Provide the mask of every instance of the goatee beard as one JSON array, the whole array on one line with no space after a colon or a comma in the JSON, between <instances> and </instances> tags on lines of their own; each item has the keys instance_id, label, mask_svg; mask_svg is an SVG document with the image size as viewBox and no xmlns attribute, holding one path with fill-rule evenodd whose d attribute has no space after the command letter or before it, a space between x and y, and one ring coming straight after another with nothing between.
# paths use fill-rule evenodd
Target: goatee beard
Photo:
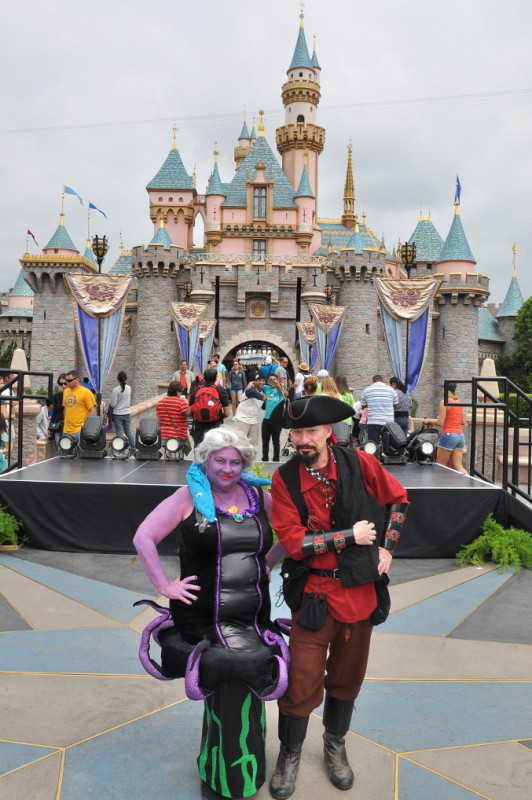
<instances>
[{"instance_id":1,"label":"goatee beard","mask_svg":"<svg viewBox=\"0 0 532 800\"><path fill-rule=\"evenodd\" d=\"M319 454L316 449L309 453L304 454L296 450L296 454L299 460L302 464L307 466L311 466L317 462L319 458Z\"/></svg>"}]
</instances>

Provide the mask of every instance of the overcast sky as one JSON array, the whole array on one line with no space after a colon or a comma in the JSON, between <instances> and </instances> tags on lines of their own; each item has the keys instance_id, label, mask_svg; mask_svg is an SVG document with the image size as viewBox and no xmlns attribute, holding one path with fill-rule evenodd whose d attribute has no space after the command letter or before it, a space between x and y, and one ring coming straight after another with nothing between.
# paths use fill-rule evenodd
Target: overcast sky
<instances>
[{"instance_id":1,"label":"overcast sky","mask_svg":"<svg viewBox=\"0 0 532 800\"><path fill-rule=\"evenodd\" d=\"M126 247L149 242L153 234L145 187L160 168L172 144L172 123L178 126L178 146L187 171L198 170L197 192L203 192L212 167L214 143L218 141L221 180L229 181L234 171L233 151L246 107L249 123L260 107L265 109L266 137L275 151L275 128L285 120L280 94L298 35L300 5L294 0L188 0L90 0L29 0L2 5L0 32L0 215L2 235L0 290L10 289L16 279L29 227L42 249L58 225L62 186L67 184L107 213L108 220L92 211L91 232L110 237L110 251L103 268L108 270L119 253L119 231ZM528 0L326 0L306 0L305 31L310 51L315 34L323 80L318 122L326 129L326 146L320 158L320 217L341 216L347 145L352 139L357 209L378 236L384 235L388 248L412 235L421 212L429 213L444 240L452 221L456 173L462 184L461 220L480 273L490 276L491 301L501 303L511 278L512 243L517 242L517 275L525 298L532 294L531 146L532 142L532 3ZM84 252L88 216L75 197L65 197L66 227L77 248Z\"/></svg>"}]
</instances>

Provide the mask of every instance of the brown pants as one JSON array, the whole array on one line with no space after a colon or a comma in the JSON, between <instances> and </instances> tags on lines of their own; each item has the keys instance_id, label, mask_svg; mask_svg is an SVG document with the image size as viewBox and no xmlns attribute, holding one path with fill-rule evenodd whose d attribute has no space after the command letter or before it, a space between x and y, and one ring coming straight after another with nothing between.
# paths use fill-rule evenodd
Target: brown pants
<instances>
[{"instance_id":1,"label":"brown pants","mask_svg":"<svg viewBox=\"0 0 532 800\"><path fill-rule=\"evenodd\" d=\"M287 716L303 717L307 716L322 703L324 687L329 695L339 700L356 700L363 682L367 666L370 641L373 627L368 620L352 623L343 623L336 620L328 613L324 627L318 631L310 631L297 624L300 611L292 614L292 625L290 637L290 649L291 655L288 690L278 701L279 711Z\"/></svg>"}]
</instances>

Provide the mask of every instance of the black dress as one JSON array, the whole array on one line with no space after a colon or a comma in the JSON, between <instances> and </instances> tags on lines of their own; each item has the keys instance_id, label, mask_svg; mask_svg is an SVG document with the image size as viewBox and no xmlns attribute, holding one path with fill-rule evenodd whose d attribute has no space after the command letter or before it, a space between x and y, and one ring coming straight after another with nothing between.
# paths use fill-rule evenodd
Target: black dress
<instances>
[{"instance_id":1,"label":"black dress","mask_svg":"<svg viewBox=\"0 0 532 800\"><path fill-rule=\"evenodd\" d=\"M178 528L181 577L197 575L199 587L198 599L190 605L171 599L170 608L175 627L161 635L163 663L176 629L186 644L195 648L187 663L186 685L189 696L205 698L202 738L198 764L204 798L219 797L235 798L248 797L256 793L265 780L265 710L263 697L270 695L279 682L279 646L273 643L271 633L269 587L265 566L265 556L272 543L271 528L263 507L262 490L257 494L245 486L252 505L240 520L217 510L218 520L200 532L194 511ZM189 690L191 661L199 665L195 696ZM165 670L171 662L167 653Z\"/></svg>"}]
</instances>

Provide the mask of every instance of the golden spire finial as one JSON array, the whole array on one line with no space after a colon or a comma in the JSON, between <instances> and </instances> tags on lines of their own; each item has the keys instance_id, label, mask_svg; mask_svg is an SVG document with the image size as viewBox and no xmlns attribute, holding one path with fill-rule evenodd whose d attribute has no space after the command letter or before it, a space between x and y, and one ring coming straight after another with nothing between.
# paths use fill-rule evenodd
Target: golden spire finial
<instances>
[{"instance_id":1,"label":"golden spire finial","mask_svg":"<svg viewBox=\"0 0 532 800\"><path fill-rule=\"evenodd\" d=\"M356 221L355 206L355 192L352 159L352 145L350 140L348 146L348 155L345 181L344 188L344 209L342 217L342 221L345 227L351 229Z\"/></svg>"},{"instance_id":2,"label":"golden spire finial","mask_svg":"<svg viewBox=\"0 0 532 800\"><path fill-rule=\"evenodd\" d=\"M159 226L160 228L164 228L165 226L163 217L160 218Z\"/></svg>"},{"instance_id":3,"label":"golden spire finial","mask_svg":"<svg viewBox=\"0 0 532 800\"><path fill-rule=\"evenodd\" d=\"M219 154L219 152L217 148L217 141L215 141L213 154L215 162L217 162Z\"/></svg>"},{"instance_id":4,"label":"golden spire finial","mask_svg":"<svg viewBox=\"0 0 532 800\"><path fill-rule=\"evenodd\" d=\"M512 246L512 277L516 277L516 243L514 242Z\"/></svg>"},{"instance_id":5,"label":"golden spire finial","mask_svg":"<svg viewBox=\"0 0 532 800\"><path fill-rule=\"evenodd\" d=\"M196 164L195 162L192 174L192 181L194 186L198 185L197 184L197 177L196 168Z\"/></svg>"},{"instance_id":6,"label":"golden spire finial","mask_svg":"<svg viewBox=\"0 0 532 800\"><path fill-rule=\"evenodd\" d=\"M121 254L123 253L124 249L123 240L122 231L119 231L119 235L120 241L119 247Z\"/></svg>"},{"instance_id":7,"label":"golden spire finial","mask_svg":"<svg viewBox=\"0 0 532 800\"><path fill-rule=\"evenodd\" d=\"M300 28L304 28L304 10L305 4L304 2L300 2L301 11L300 14Z\"/></svg>"},{"instance_id":8,"label":"golden spire finial","mask_svg":"<svg viewBox=\"0 0 532 800\"><path fill-rule=\"evenodd\" d=\"M264 122L263 120L264 110L259 110L259 117L258 132L258 136L260 137L264 137L265 133L265 129Z\"/></svg>"},{"instance_id":9,"label":"golden spire finial","mask_svg":"<svg viewBox=\"0 0 532 800\"><path fill-rule=\"evenodd\" d=\"M177 143L176 139L177 133L177 128L174 123L173 128L173 139L172 148L173 150L177 150Z\"/></svg>"},{"instance_id":10,"label":"golden spire finial","mask_svg":"<svg viewBox=\"0 0 532 800\"><path fill-rule=\"evenodd\" d=\"M305 150L303 155L304 159L304 165L307 166L308 164L308 152L309 151Z\"/></svg>"}]
</instances>

